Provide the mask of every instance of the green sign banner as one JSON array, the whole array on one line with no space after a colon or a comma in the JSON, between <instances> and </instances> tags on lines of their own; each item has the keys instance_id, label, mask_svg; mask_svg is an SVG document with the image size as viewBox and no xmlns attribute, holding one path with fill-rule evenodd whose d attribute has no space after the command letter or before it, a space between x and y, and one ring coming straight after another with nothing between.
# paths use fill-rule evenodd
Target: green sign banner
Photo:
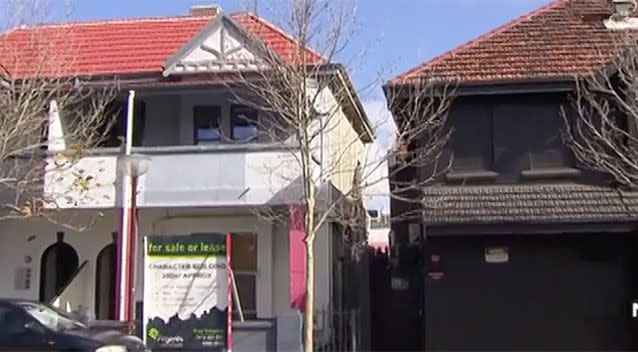
<instances>
[{"instance_id":1,"label":"green sign banner","mask_svg":"<svg viewBox=\"0 0 638 352\"><path fill-rule=\"evenodd\" d=\"M144 305L144 335L147 346L153 349L172 349L218 351L228 349L229 321L229 276L227 255L228 236L224 234L195 234L180 236L149 236L145 238Z\"/></svg>"}]
</instances>

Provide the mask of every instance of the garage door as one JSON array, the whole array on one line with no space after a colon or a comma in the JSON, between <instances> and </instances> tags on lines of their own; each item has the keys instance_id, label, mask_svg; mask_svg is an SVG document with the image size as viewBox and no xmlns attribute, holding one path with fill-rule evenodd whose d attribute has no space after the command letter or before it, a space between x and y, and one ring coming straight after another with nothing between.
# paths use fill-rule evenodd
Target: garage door
<instances>
[{"instance_id":1,"label":"garage door","mask_svg":"<svg viewBox=\"0 0 638 352\"><path fill-rule=\"evenodd\" d=\"M631 265L635 245L627 236L610 234L606 235L580 235L499 237L470 237L432 238L432 254L439 255L438 270L444 275L426 275L425 284L426 330L425 343L430 349L461 350L632 350L630 303L635 296L630 277L637 278ZM491 263L486 260L486 248L497 254L489 259L500 263Z\"/></svg>"}]
</instances>

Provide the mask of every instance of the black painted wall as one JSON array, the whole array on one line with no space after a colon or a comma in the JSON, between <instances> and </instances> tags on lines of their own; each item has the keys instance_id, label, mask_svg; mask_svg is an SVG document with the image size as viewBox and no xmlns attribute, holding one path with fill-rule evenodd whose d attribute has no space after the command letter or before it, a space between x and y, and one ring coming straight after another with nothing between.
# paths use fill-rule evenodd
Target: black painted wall
<instances>
[{"instance_id":1,"label":"black painted wall","mask_svg":"<svg viewBox=\"0 0 638 352\"><path fill-rule=\"evenodd\" d=\"M489 237L431 237L429 254L440 254L443 275L439 280L424 276L426 309L425 340L427 350L632 350L632 321L630 317L631 302L637 295L632 283L636 277L635 256L636 243L631 235L615 234L576 234L564 235ZM484 249L490 246L501 246L509 249L509 261L504 264L486 263Z\"/></svg>"},{"instance_id":2,"label":"black painted wall","mask_svg":"<svg viewBox=\"0 0 638 352\"><path fill-rule=\"evenodd\" d=\"M407 308L424 312L420 322L414 322L408 314L396 325L405 327L405 340L422 342L419 349L436 350L591 350L630 349L633 345L629 312L631 300L638 297L634 282L637 275L634 250L637 246L631 235L591 232L581 235L558 232L548 235L534 234L534 224L516 224L527 228L526 235L513 234L506 236L485 233L481 236L443 237L429 231L427 222L414 219L392 223L397 243L392 253L398 253L396 273L410 278L410 293L423 299L418 303L403 301ZM448 176L439 180L440 186L504 184L582 182L593 183L608 182L605 178L579 167L559 136L564 123L561 108L570 109L566 93L545 93L540 94L509 94L457 97L450 114L449 125L455 132L443 158L454 158L454 167ZM485 246L501 245L510 249L510 261L503 264L486 264L484 251ZM421 222L427 237L415 246L408 245L409 222ZM432 253L441 255L444 276L437 280L428 277L429 260ZM397 177L402 181L431 175L428 169L407 169ZM407 211L414 210L414 205L392 199L392 214L395 219ZM466 223L469 235L474 225Z\"/></svg>"}]
</instances>

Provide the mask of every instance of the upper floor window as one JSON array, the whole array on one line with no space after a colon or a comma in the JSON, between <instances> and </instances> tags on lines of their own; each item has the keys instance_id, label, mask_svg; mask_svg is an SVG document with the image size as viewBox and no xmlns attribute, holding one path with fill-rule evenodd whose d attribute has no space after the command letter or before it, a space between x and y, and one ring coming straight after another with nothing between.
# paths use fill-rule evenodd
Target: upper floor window
<instances>
[{"instance_id":1,"label":"upper floor window","mask_svg":"<svg viewBox=\"0 0 638 352\"><path fill-rule=\"evenodd\" d=\"M570 177L575 174L572 169L573 159L568 149L563 143L560 134L564 124L560 109L564 97L559 95L540 94L536 95L517 95L486 97L464 97L457 100L450 114L450 121L453 132L450 148L453 155L453 172L448 175L449 179L460 176L467 178L482 179L498 177L499 181L517 181L522 178L535 177Z\"/></svg>"},{"instance_id":2,"label":"upper floor window","mask_svg":"<svg viewBox=\"0 0 638 352\"><path fill-rule=\"evenodd\" d=\"M529 129L526 134L527 138L527 148L529 169L558 168L570 166L570 159L568 156L568 151L563 144L561 136L561 131L564 123L559 110L559 103L545 106L537 105L529 109L534 124Z\"/></svg>"},{"instance_id":3,"label":"upper floor window","mask_svg":"<svg viewBox=\"0 0 638 352\"><path fill-rule=\"evenodd\" d=\"M452 142L453 154L453 170L462 172L466 171L489 170L492 165L492 127L491 112L488 105L483 104L474 104L470 105L460 105L452 111L451 118L454 130Z\"/></svg>"},{"instance_id":4,"label":"upper floor window","mask_svg":"<svg viewBox=\"0 0 638 352\"><path fill-rule=\"evenodd\" d=\"M245 142L256 141L258 136L258 131L257 127L258 123L258 111L248 107L235 105L231 109L231 135L233 140Z\"/></svg>"},{"instance_id":5,"label":"upper floor window","mask_svg":"<svg viewBox=\"0 0 638 352\"><path fill-rule=\"evenodd\" d=\"M195 144L216 143L222 141L221 116L221 108L218 106L203 106L194 106L193 110L194 122L194 140Z\"/></svg>"},{"instance_id":6,"label":"upper floor window","mask_svg":"<svg viewBox=\"0 0 638 352\"><path fill-rule=\"evenodd\" d=\"M494 109L494 135L495 163L499 173L516 175L522 171L531 170L561 168L570 166L567 150L561 140L560 132L563 127L563 122L560 112L560 101L547 96L539 97L522 97L510 103L497 104Z\"/></svg>"}]
</instances>

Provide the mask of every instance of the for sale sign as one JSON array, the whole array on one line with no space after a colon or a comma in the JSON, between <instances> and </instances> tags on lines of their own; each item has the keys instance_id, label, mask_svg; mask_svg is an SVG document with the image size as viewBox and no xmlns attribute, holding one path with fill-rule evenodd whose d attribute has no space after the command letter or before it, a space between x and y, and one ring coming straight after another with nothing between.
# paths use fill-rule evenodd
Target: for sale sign
<instances>
[{"instance_id":1,"label":"for sale sign","mask_svg":"<svg viewBox=\"0 0 638 352\"><path fill-rule=\"evenodd\" d=\"M224 350L229 348L230 317L229 282L229 258L230 236L221 234L196 234L183 236L149 236L145 238L144 305L144 335L147 346L153 349L165 348L191 350Z\"/></svg>"}]
</instances>

